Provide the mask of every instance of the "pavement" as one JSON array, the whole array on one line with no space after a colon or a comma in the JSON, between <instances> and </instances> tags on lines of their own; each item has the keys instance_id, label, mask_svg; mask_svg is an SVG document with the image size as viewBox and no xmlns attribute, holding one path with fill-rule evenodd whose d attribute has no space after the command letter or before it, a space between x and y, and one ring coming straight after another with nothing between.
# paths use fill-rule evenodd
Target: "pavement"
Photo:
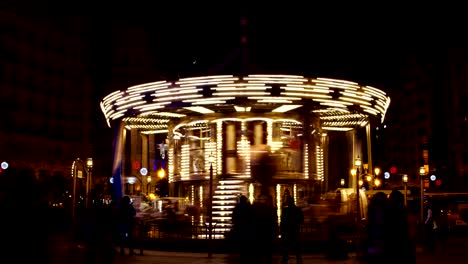
<instances>
[{"instance_id":1,"label":"pavement","mask_svg":"<svg viewBox=\"0 0 468 264\"><path fill-rule=\"evenodd\" d=\"M230 264L241 263L237 255L231 254L213 254L211 258L209 258L207 253L170 252L156 251L145 251L143 255L127 256L129 255L121 256L117 256L115 259L115 264L180 264L184 263L197 264ZM321 263L345 263L349 264L354 263L359 263L356 258L352 257L346 260L330 260L325 257L325 255L319 254L305 254L302 259L304 264ZM277 255L273 255L273 263L280 263L281 256ZM295 257L291 256L288 263L296 263Z\"/></svg>"},{"instance_id":2,"label":"pavement","mask_svg":"<svg viewBox=\"0 0 468 264\"><path fill-rule=\"evenodd\" d=\"M118 253L118 250L108 247L110 258L106 261L103 256L101 248L95 262L88 257L86 246L78 243L74 244L67 241L65 237L60 237L52 241L52 245L49 252L49 263L53 264L58 263L82 264L84 263L91 264L95 263L122 264L177 264L181 263L188 264L228 264L241 263L237 254L213 253L210 259L207 253L201 252L186 252L176 251L148 250L146 248L141 256L139 250L135 250L136 255L130 256L128 250L122 255ZM416 264L447 263L466 263L468 255L468 237L463 237L459 238L451 238L444 241L439 241L436 251L432 253L423 252L421 247L417 248ZM363 263L351 252L346 260L333 260L327 259L325 253L311 253L303 254L303 264L314 263ZM273 260L273 264L280 263L280 255L274 255ZM288 263L296 263L295 259L292 255Z\"/></svg>"}]
</instances>

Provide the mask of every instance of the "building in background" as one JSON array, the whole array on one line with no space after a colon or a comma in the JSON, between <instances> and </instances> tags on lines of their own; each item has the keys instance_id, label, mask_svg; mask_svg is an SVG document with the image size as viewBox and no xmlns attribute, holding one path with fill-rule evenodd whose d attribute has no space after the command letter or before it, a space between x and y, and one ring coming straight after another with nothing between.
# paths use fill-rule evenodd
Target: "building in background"
<instances>
[{"instance_id":1,"label":"building in background","mask_svg":"<svg viewBox=\"0 0 468 264\"><path fill-rule=\"evenodd\" d=\"M87 37L87 22L79 17L69 17L58 22L46 19L39 19L16 10L12 11L2 10L0 14L0 20L2 51L0 55L0 97L2 101L0 105L1 112L4 113L0 131L0 159L7 160L13 165L30 167L35 169L38 177L50 175L69 176L73 160L79 157L83 158L92 156L92 126L90 122L94 106L92 100L94 86L89 70L89 41Z\"/></svg>"},{"instance_id":2,"label":"building in background","mask_svg":"<svg viewBox=\"0 0 468 264\"><path fill-rule=\"evenodd\" d=\"M430 190L439 191L464 191L468 185L468 140L467 136L468 128L468 109L465 103L468 99L467 75L468 71L467 59L468 53L467 49L432 49L430 50L420 51L407 58L402 74L397 83L401 88L392 90L391 97L398 98L390 108L385 128L379 126L380 132L378 140L385 150L382 153L381 158L387 171L392 166L398 169L394 179L399 180L400 174L408 174L413 185L419 185L419 167L425 166L429 176L435 175L438 181L430 182Z\"/></svg>"}]
</instances>

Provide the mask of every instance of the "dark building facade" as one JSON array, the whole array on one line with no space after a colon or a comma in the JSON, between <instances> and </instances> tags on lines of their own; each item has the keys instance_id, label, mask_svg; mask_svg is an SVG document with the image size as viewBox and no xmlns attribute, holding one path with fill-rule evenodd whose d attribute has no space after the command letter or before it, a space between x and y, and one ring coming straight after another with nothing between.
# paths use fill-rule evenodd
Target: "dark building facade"
<instances>
[{"instance_id":1,"label":"dark building facade","mask_svg":"<svg viewBox=\"0 0 468 264\"><path fill-rule=\"evenodd\" d=\"M0 158L18 166L27 166L35 169L37 175L59 175L68 176L73 160L79 157L83 158L92 156L92 128L90 122L93 106L92 102L93 82L88 67L88 57L89 43L86 39L86 22L78 17L68 18L59 23L45 19L37 19L17 11L5 11L0 11L1 44L0 63L1 67L0 88L1 107L5 119L1 122L0 137Z\"/></svg>"},{"instance_id":2,"label":"dark building facade","mask_svg":"<svg viewBox=\"0 0 468 264\"><path fill-rule=\"evenodd\" d=\"M385 149L382 154L382 158L387 168L394 166L398 169L396 177L400 174L408 174L412 183L419 184L419 167L425 166L428 176L435 175L439 182L438 186L435 181L430 183L430 190L439 191L464 191L468 185L467 171L468 161L467 126L468 110L464 103L468 98L467 77L468 65L466 64L468 53L466 49L432 49L413 53L406 61L399 80L394 84L399 86L389 94L395 99L389 110L386 128L381 127L380 142Z\"/></svg>"}]
</instances>

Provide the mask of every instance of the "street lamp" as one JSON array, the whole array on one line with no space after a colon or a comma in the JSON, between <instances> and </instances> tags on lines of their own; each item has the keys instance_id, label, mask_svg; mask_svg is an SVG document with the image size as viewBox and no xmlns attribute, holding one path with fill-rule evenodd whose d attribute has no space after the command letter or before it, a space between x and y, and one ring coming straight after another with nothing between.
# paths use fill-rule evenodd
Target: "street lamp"
<instances>
[{"instance_id":1,"label":"street lamp","mask_svg":"<svg viewBox=\"0 0 468 264\"><path fill-rule=\"evenodd\" d=\"M407 206L407 186L408 178L407 174L404 174L402 178L402 179L404 183L404 205Z\"/></svg>"},{"instance_id":2,"label":"street lamp","mask_svg":"<svg viewBox=\"0 0 468 264\"><path fill-rule=\"evenodd\" d=\"M87 209L89 205L89 198L92 182L92 175L93 159L91 158L87 158L86 164L87 172L86 191L86 196L85 205Z\"/></svg>"},{"instance_id":3,"label":"street lamp","mask_svg":"<svg viewBox=\"0 0 468 264\"><path fill-rule=\"evenodd\" d=\"M147 178L147 191L148 195L150 195L151 189L151 182L152 178L151 180L151 175L148 175Z\"/></svg>"},{"instance_id":4,"label":"street lamp","mask_svg":"<svg viewBox=\"0 0 468 264\"><path fill-rule=\"evenodd\" d=\"M377 178L380 173L380 168L376 167L374 170L375 175Z\"/></svg>"},{"instance_id":5,"label":"street lamp","mask_svg":"<svg viewBox=\"0 0 468 264\"><path fill-rule=\"evenodd\" d=\"M208 258L212 258L212 212L213 192L213 163L215 159L214 155L211 152L208 158L208 162L210 163L210 167L209 174L210 172L209 183L209 205L208 209L209 217L209 247Z\"/></svg>"},{"instance_id":6,"label":"street lamp","mask_svg":"<svg viewBox=\"0 0 468 264\"><path fill-rule=\"evenodd\" d=\"M420 220L422 224L424 221L424 217L423 213L424 209L424 188L423 181L426 174L425 168L422 165L419 170L420 178L420 215Z\"/></svg>"},{"instance_id":7,"label":"street lamp","mask_svg":"<svg viewBox=\"0 0 468 264\"><path fill-rule=\"evenodd\" d=\"M374 185L376 186L377 189L379 187L381 183L379 179L377 177L374 181Z\"/></svg>"},{"instance_id":8,"label":"street lamp","mask_svg":"<svg viewBox=\"0 0 468 264\"><path fill-rule=\"evenodd\" d=\"M354 165L355 163L356 175L356 204L357 220L359 221L360 216L360 212L359 189L360 172L361 160L358 155L358 157L355 160Z\"/></svg>"},{"instance_id":9,"label":"street lamp","mask_svg":"<svg viewBox=\"0 0 468 264\"><path fill-rule=\"evenodd\" d=\"M356 187L355 185L356 191L356 231L357 235L356 244L356 249L359 253L360 243L359 239L360 235L360 220L361 216L360 211L360 200L359 185L360 179L359 174L360 172L361 160L358 155L354 162L355 168L354 172L356 176Z\"/></svg>"}]
</instances>

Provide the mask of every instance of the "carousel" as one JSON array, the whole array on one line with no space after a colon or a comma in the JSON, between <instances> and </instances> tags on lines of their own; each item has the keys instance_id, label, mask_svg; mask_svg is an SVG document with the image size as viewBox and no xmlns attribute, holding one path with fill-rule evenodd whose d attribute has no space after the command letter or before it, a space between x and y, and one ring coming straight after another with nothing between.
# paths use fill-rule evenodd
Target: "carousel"
<instances>
[{"instance_id":1,"label":"carousel","mask_svg":"<svg viewBox=\"0 0 468 264\"><path fill-rule=\"evenodd\" d=\"M165 188L159 183L167 183L167 195L171 197L182 197L201 212L206 212L206 207L211 206L215 228L229 228L232 211L240 195L246 195L252 203L267 183L274 200L279 206L285 189L290 191L297 203L312 197L327 179L328 133L348 133L362 129L369 133L370 127L382 123L391 100L382 90L350 81L325 78L311 78L293 75L248 75L244 76L218 75L214 76L183 78L176 81L160 81L132 86L125 90L112 92L101 101L101 108L109 127L115 128L114 172L111 178L117 195L130 194L153 194ZM357 145L349 155L351 165L355 156L362 155L362 147ZM193 221L206 222L206 215L201 214ZM353 186L353 180L350 176L347 185ZM261 166L264 161L267 156L268 166ZM371 168L371 155L366 155ZM368 151L372 148L367 144Z\"/></svg>"}]
</instances>

